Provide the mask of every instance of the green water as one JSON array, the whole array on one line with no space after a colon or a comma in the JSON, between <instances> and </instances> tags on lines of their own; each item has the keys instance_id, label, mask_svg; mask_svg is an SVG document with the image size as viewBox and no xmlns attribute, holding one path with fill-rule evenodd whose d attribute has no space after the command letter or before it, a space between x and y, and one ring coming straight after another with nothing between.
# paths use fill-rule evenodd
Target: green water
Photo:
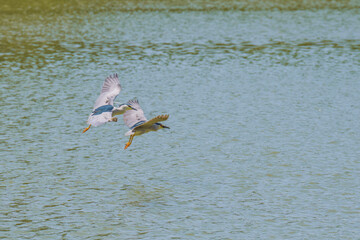
<instances>
[{"instance_id":1,"label":"green water","mask_svg":"<svg viewBox=\"0 0 360 240\"><path fill-rule=\"evenodd\" d=\"M96 1L89 3L79 0L70 5L53 1L2 1L0 28L1 133L0 178L0 239L358 239L360 235L360 177L359 145L360 137L360 18L359 1L268 1L264 3L257 1L197 1L179 4L174 1L151 1L144 5L139 1ZM148 118L161 114L171 114L165 124L171 128L137 137L126 151L122 149L128 140L122 119L82 133L105 76L115 72L119 74L123 89L116 101L121 103L137 96Z\"/></svg>"}]
</instances>

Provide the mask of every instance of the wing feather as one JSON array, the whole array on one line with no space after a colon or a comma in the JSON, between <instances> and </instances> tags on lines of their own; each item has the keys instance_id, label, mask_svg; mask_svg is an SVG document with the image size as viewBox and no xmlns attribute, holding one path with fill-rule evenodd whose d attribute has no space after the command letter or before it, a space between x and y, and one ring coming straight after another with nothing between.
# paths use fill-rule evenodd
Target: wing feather
<instances>
[{"instance_id":1,"label":"wing feather","mask_svg":"<svg viewBox=\"0 0 360 240\"><path fill-rule=\"evenodd\" d=\"M113 105L115 99L119 94L121 90L121 87L117 73L114 74L109 76L105 79L105 80L102 87L101 92L94 105L94 109L104 105Z\"/></svg>"},{"instance_id":2,"label":"wing feather","mask_svg":"<svg viewBox=\"0 0 360 240\"><path fill-rule=\"evenodd\" d=\"M123 114L123 118L126 126L127 126L130 128L131 128L136 124L142 121L147 121L147 120L142 109L139 104L138 100L136 99L132 99L134 100L130 100L127 104L131 106L137 110L128 110Z\"/></svg>"}]
</instances>

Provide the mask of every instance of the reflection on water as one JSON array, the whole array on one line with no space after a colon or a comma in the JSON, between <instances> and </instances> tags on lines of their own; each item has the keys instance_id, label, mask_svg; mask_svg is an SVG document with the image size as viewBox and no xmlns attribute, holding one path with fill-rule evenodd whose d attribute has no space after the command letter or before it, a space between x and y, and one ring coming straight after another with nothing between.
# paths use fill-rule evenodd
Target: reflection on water
<instances>
[{"instance_id":1,"label":"reflection on water","mask_svg":"<svg viewBox=\"0 0 360 240\"><path fill-rule=\"evenodd\" d=\"M360 125L359 89L360 23L357 1L196 1L190 4L174 1L131 1L123 2L78 0L70 4L57 1L6 1L1 9L0 36L0 95L2 115L0 119L0 165L1 217L0 238L9 239L247 239L354 239L360 234L357 225L359 191L355 191L358 187ZM92 129L85 134L81 134L105 76L118 71L123 89L117 101L122 102L137 96L148 118L161 114L171 114L167 122L171 129L166 132L153 133L139 137L128 151L123 151L126 130L121 121ZM300 12L284 10L306 9ZM224 11L207 11L220 8Z\"/></svg>"}]
</instances>

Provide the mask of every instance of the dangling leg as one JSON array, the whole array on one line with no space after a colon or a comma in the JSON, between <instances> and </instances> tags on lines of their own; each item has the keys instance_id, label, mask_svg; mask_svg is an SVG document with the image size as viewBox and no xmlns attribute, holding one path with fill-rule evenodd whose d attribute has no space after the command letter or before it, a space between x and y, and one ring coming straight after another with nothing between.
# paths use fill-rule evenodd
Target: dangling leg
<instances>
[{"instance_id":1,"label":"dangling leg","mask_svg":"<svg viewBox=\"0 0 360 240\"><path fill-rule=\"evenodd\" d=\"M90 129L91 125L91 123L88 127L83 130L83 134L84 133L88 130Z\"/></svg>"},{"instance_id":2,"label":"dangling leg","mask_svg":"<svg viewBox=\"0 0 360 240\"><path fill-rule=\"evenodd\" d=\"M135 135L136 134L134 134L130 136L129 142L127 142L124 149L127 149L131 144Z\"/></svg>"}]
</instances>

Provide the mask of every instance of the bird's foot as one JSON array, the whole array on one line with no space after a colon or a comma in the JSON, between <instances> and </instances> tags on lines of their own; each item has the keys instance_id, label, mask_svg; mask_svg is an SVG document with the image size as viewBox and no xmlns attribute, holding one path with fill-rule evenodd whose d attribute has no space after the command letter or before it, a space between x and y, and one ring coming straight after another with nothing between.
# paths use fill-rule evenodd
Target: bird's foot
<instances>
[{"instance_id":1,"label":"bird's foot","mask_svg":"<svg viewBox=\"0 0 360 240\"><path fill-rule=\"evenodd\" d=\"M113 122L117 122L118 120L118 118L116 117L114 117L110 120Z\"/></svg>"},{"instance_id":2,"label":"bird's foot","mask_svg":"<svg viewBox=\"0 0 360 240\"><path fill-rule=\"evenodd\" d=\"M127 142L124 148L125 151L131 144L130 142Z\"/></svg>"},{"instance_id":3,"label":"bird's foot","mask_svg":"<svg viewBox=\"0 0 360 240\"><path fill-rule=\"evenodd\" d=\"M88 127L83 130L83 134L84 133L90 129L91 125L91 123Z\"/></svg>"}]
</instances>

